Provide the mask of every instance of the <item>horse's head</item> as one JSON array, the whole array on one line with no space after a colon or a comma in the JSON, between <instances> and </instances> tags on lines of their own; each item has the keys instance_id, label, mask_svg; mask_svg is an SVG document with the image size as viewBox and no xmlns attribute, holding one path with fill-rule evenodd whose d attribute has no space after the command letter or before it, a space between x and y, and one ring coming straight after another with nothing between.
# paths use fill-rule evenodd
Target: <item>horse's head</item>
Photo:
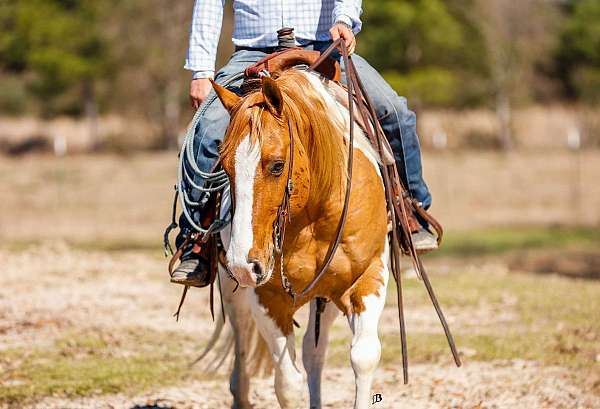
<instances>
[{"instance_id":1,"label":"horse's head","mask_svg":"<svg viewBox=\"0 0 600 409\"><path fill-rule=\"evenodd\" d=\"M221 149L221 163L230 180L234 209L230 243L227 253L227 263L230 271L242 286L256 287L267 282L271 277L275 263L274 226L287 185L290 161L290 137L295 139L292 178L293 186L292 214L305 206L309 196L310 178L308 156L299 140L299 133L306 132L301 123L298 112L290 113L293 108L275 80L264 78L260 92L255 92L243 98L215 83L213 85L220 100L231 116L230 124Z\"/></svg>"}]
</instances>

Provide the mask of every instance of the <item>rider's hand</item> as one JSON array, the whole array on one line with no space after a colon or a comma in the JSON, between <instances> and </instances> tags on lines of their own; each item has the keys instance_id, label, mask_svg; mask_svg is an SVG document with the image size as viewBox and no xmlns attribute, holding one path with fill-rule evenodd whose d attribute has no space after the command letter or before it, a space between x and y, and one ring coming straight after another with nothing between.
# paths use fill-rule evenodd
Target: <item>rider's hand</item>
<instances>
[{"instance_id":1,"label":"rider's hand","mask_svg":"<svg viewBox=\"0 0 600 409\"><path fill-rule=\"evenodd\" d=\"M199 78L191 81L190 88L190 99L192 107L197 110L204 100L205 100L212 88L212 86L208 78Z\"/></svg>"},{"instance_id":2,"label":"rider's hand","mask_svg":"<svg viewBox=\"0 0 600 409\"><path fill-rule=\"evenodd\" d=\"M354 52L356 45L356 39L353 32L346 24L337 23L329 30L333 41L337 40L338 38L342 38L348 50L348 53L351 54Z\"/></svg>"}]
</instances>

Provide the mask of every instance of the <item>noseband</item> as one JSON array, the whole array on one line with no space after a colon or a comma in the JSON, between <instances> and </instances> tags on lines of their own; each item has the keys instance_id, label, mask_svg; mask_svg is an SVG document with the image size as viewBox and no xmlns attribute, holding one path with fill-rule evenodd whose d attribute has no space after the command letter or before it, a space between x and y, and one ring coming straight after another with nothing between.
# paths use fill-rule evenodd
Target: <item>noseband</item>
<instances>
[{"instance_id":1,"label":"noseband","mask_svg":"<svg viewBox=\"0 0 600 409\"><path fill-rule=\"evenodd\" d=\"M293 190L293 173L295 143L292 125L289 115L287 120L289 135L289 149L288 172L286 184L282 201L279 206L275 220L273 224L273 245L274 249L273 253L278 255L280 259L280 272L283 288L292 298L295 303L295 293L287 276L285 275L283 265L284 256L283 251L283 244L285 236L286 224L291 221L291 211L290 207L291 197Z\"/></svg>"}]
</instances>

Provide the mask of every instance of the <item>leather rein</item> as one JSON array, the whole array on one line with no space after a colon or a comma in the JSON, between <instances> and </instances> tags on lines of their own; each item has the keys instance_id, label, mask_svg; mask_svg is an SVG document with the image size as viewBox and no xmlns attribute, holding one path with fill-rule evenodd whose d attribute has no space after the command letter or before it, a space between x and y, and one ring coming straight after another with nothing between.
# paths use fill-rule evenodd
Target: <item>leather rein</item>
<instances>
[{"instance_id":1,"label":"leather rein","mask_svg":"<svg viewBox=\"0 0 600 409\"><path fill-rule=\"evenodd\" d=\"M280 272L283 288L291 297L294 305L299 297L305 297L316 285L328 269L340 244L348 212L350 199L352 176L354 141L354 134L353 85L347 68L346 73L348 88L348 100L350 125L347 167L347 177L343 208L336 229L334 237L329 246L323 262L313 278L305 288L298 293L295 292L289 280L285 274L283 266L284 257L283 250L283 245L285 237L286 224L291 220L290 203L293 186L292 174L294 159L294 136L291 122L288 117L288 126L290 141L287 182L283 198L278 210L273 227L273 238L274 248L280 259ZM325 51L321 55L318 60L308 68L313 70L333 53L337 47L341 48L345 66L349 67L350 56L343 41L338 39Z\"/></svg>"},{"instance_id":2,"label":"leather rein","mask_svg":"<svg viewBox=\"0 0 600 409\"><path fill-rule=\"evenodd\" d=\"M407 190L403 186L398 174L391 148L378 122L373 103L366 92L343 40L339 39L331 44L308 69L314 70L321 64L339 47L345 68L346 87L348 98L347 105L350 123L347 168L347 180L343 207L334 237L329 246L323 262L313 278L305 288L296 293L285 273L283 265L284 259L283 248L286 226L291 219L290 201L293 190L294 137L291 121L288 117L288 125L290 144L286 188L273 225L273 233L274 253L279 254L282 288L291 296L294 305L299 297L305 297L318 283L327 271L340 244L349 208L352 178L355 114L354 110L355 102L362 121L364 130L373 146L378 152L383 162L381 168L388 211L393 227L389 234L391 255L391 270L395 279L399 316L404 384L408 383L408 365L400 265L400 258L403 253L410 256L417 275L424 283L429 296L443 328L456 365L461 367L461 362L450 330L432 287L426 271L412 241L408 217L408 212L412 209L432 226L437 234L438 243L442 240L443 230L439 222L423 209L420 203L411 197ZM315 339L318 343L320 314L324 309L325 299L317 296L317 314L315 328Z\"/></svg>"}]
</instances>

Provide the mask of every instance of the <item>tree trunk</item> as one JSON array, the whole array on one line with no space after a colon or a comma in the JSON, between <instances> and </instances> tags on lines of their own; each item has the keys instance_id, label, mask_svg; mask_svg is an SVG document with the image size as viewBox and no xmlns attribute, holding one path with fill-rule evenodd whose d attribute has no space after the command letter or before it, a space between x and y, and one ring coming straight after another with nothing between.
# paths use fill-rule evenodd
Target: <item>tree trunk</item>
<instances>
[{"instance_id":1,"label":"tree trunk","mask_svg":"<svg viewBox=\"0 0 600 409\"><path fill-rule=\"evenodd\" d=\"M159 143L159 148L164 149L176 148L178 145L178 135L181 111L179 100L179 85L176 77L168 81L169 82L164 91L161 126L162 132L161 139Z\"/></svg>"},{"instance_id":2,"label":"tree trunk","mask_svg":"<svg viewBox=\"0 0 600 409\"><path fill-rule=\"evenodd\" d=\"M510 150L514 147L512 135L512 116L510 98L507 92L502 88L497 92L496 101L496 115L499 127L499 139L501 146L504 150Z\"/></svg>"},{"instance_id":3,"label":"tree trunk","mask_svg":"<svg viewBox=\"0 0 600 409\"><path fill-rule=\"evenodd\" d=\"M83 94L84 110L86 121L88 128L88 139L89 145L93 148L97 147L98 143L98 110L95 92L95 85L93 79L86 79L83 83Z\"/></svg>"}]
</instances>

